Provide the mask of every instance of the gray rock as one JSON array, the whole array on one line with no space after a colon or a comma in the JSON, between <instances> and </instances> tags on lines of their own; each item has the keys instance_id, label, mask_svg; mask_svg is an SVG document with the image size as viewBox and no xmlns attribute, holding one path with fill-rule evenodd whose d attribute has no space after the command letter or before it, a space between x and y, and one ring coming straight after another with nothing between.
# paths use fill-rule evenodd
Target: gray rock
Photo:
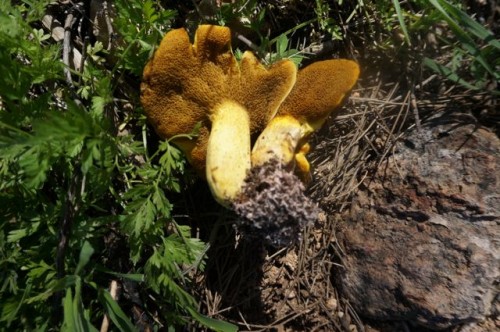
<instances>
[{"instance_id":1,"label":"gray rock","mask_svg":"<svg viewBox=\"0 0 500 332\"><path fill-rule=\"evenodd\" d=\"M397 145L395 153L356 194L351 209L344 216L345 223L338 236L345 249L344 270L334 271L342 293L362 316L383 320L406 320L433 329L441 329L462 323L480 321L498 314L500 270L500 140L494 133L471 124L465 124L443 117L428 122L419 133L414 133Z\"/></svg>"}]
</instances>

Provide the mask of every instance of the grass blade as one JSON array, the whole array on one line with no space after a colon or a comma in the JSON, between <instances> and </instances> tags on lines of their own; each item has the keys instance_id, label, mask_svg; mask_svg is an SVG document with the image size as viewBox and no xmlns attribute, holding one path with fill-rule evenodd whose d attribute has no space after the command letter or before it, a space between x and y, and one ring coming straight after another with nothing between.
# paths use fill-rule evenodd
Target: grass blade
<instances>
[{"instance_id":1,"label":"grass blade","mask_svg":"<svg viewBox=\"0 0 500 332\"><path fill-rule=\"evenodd\" d=\"M471 84L466 81L460 77L454 72L449 68L438 63L432 59L426 57L423 60L423 64L430 68L430 69L452 81L463 86L468 89L475 90L479 90L480 87Z\"/></svg>"},{"instance_id":2,"label":"grass blade","mask_svg":"<svg viewBox=\"0 0 500 332\"><path fill-rule=\"evenodd\" d=\"M500 41L494 36L492 32L485 28L480 24L469 16L469 15L445 1L441 0L443 6L447 11L452 16L456 19L463 24L465 30L472 34L486 43L499 50L500 50Z\"/></svg>"},{"instance_id":3,"label":"grass blade","mask_svg":"<svg viewBox=\"0 0 500 332\"><path fill-rule=\"evenodd\" d=\"M481 64L492 76L497 77L500 75L494 71L482 54L479 48L472 38L465 30L461 28L458 22L454 20L454 18L450 16L448 9L452 6L443 0L428 0L441 14L444 19L448 24L450 28L454 33L458 40L461 44L463 48L473 56L477 62ZM455 9L456 12L459 9Z\"/></svg>"},{"instance_id":4,"label":"grass blade","mask_svg":"<svg viewBox=\"0 0 500 332\"><path fill-rule=\"evenodd\" d=\"M399 0L393 0L394 8L395 8L399 23L402 31L409 46L410 45L411 47L411 43L409 35L404 19L403 13L400 5Z\"/></svg>"},{"instance_id":5,"label":"grass blade","mask_svg":"<svg viewBox=\"0 0 500 332\"><path fill-rule=\"evenodd\" d=\"M199 313L194 309L188 306L187 308L192 317L194 318L203 325L215 331L220 332L237 332L238 328L236 325L223 321L211 318L206 316Z\"/></svg>"},{"instance_id":6,"label":"grass blade","mask_svg":"<svg viewBox=\"0 0 500 332\"><path fill-rule=\"evenodd\" d=\"M66 295L63 301L64 320L63 325L61 329L63 331L78 331L77 326L75 322L75 313L73 310L73 299L72 295L71 288L66 289Z\"/></svg>"},{"instance_id":7,"label":"grass blade","mask_svg":"<svg viewBox=\"0 0 500 332\"><path fill-rule=\"evenodd\" d=\"M90 259L90 258L94 252L94 249L88 241L85 241L80 252L79 261L75 271L75 275L79 275L80 271L87 265Z\"/></svg>"},{"instance_id":8,"label":"grass blade","mask_svg":"<svg viewBox=\"0 0 500 332\"><path fill-rule=\"evenodd\" d=\"M120 331L132 332L136 331L136 328L123 311L115 300L114 300L109 292L103 289L100 293L101 302L104 304L107 313L109 317L115 325Z\"/></svg>"}]
</instances>

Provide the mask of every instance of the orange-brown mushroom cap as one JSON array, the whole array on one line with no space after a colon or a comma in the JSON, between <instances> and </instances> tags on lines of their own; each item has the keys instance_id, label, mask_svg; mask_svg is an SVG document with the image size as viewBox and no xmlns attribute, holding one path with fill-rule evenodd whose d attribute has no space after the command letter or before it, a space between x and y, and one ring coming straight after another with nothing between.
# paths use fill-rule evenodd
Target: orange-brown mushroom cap
<instances>
[{"instance_id":1,"label":"orange-brown mushroom cap","mask_svg":"<svg viewBox=\"0 0 500 332\"><path fill-rule=\"evenodd\" d=\"M272 118L274 118L278 111L280 106L292 89L296 81L297 73L297 69L295 65L292 61L286 60L280 61L268 67L264 67L252 52L247 51L243 55L240 65L241 75L239 90L235 93L237 101L241 103L250 111L251 129L251 133L260 133Z\"/></svg>"},{"instance_id":2,"label":"orange-brown mushroom cap","mask_svg":"<svg viewBox=\"0 0 500 332\"><path fill-rule=\"evenodd\" d=\"M252 166L262 165L271 159L276 159L283 164L288 165L294 162L297 163L299 175L303 178L308 178L309 165L305 156L309 149L307 138L312 132L320 128L328 116L337 110L358 79L359 73L359 66L354 61L339 59L316 62L299 71L295 86L281 105L277 115L259 136L252 150Z\"/></svg>"},{"instance_id":3,"label":"orange-brown mushroom cap","mask_svg":"<svg viewBox=\"0 0 500 332\"><path fill-rule=\"evenodd\" d=\"M306 122L315 130L319 129L326 119L333 111L338 110L347 94L351 91L359 76L359 67L356 62L344 59L334 59L330 60L316 62L299 71L295 86L282 104L277 115L291 115L301 122Z\"/></svg>"},{"instance_id":4,"label":"orange-brown mushroom cap","mask_svg":"<svg viewBox=\"0 0 500 332\"><path fill-rule=\"evenodd\" d=\"M262 130L265 126L276 114L279 106L291 90L296 80L296 66L290 61L282 61L268 68L263 67L251 53L246 52L239 65L231 51L231 34L229 28L209 25L200 25L196 32L194 44L191 44L187 32L183 29L172 30L166 34L153 57L145 67L141 87L141 101L148 119L160 137L168 139L180 134L189 134L198 123L203 124L196 140L191 141L185 138L179 138L174 140L184 151L192 164L200 173L204 171L207 145L211 126L211 114L218 105L227 101L236 102L249 112L251 134Z\"/></svg>"}]
</instances>

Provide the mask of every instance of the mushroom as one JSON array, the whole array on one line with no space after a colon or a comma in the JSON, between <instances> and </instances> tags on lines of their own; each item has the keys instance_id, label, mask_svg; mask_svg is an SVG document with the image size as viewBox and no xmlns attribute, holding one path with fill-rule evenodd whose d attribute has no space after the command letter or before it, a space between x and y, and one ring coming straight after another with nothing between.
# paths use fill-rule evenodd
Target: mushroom
<instances>
[{"instance_id":1,"label":"mushroom","mask_svg":"<svg viewBox=\"0 0 500 332\"><path fill-rule=\"evenodd\" d=\"M285 166L295 165L302 177L308 177L310 166L305 156L310 148L307 140L311 133L320 128L330 114L337 110L358 79L359 73L359 67L355 62L343 59L328 60L316 62L299 71L296 83L292 90L280 107L278 114L268 125L255 142L252 152L252 167L262 165L273 158Z\"/></svg>"},{"instance_id":2,"label":"mushroom","mask_svg":"<svg viewBox=\"0 0 500 332\"><path fill-rule=\"evenodd\" d=\"M252 152L252 169L247 177L240 195L232 206L240 217L236 222L237 228L244 232L247 237L262 239L269 245L280 247L300 240L302 229L318 220L321 211L317 205L305 195L303 182L310 180L310 166L306 156L310 148L307 141L311 133L320 128L328 116L337 109L358 78L359 69L356 63L348 60L329 60L315 63L299 71L295 86L281 106L277 116L272 120L256 140ZM291 172L294 165L298 177Z\"/></svg>"},{"instance_id":3,"label":"mushroom","mask_svg":"<svg viewBox=\"0 0 500 332\"><path fill-rule=\"evenodd\" d=\"M251 165L251 136L260 133L277 112L279 107L290 92L296 81L296 67L291 61L285 60L276 63L268 68L263 67L251 52L245 52L240 62L236 61L231 49L231 34L229 28L209 25L200 25L196 32L193 45L185 29L175 29L167 33L153 56L144 69L141 87L141 101L148 119L160 137L171 140L185 153L189 161L197 171L205 175L213 195L218 202L227 206L238 196ZM197 138L193 140L185 137L199 124L201 124Z\"/></svg>"},{"instance_id":4,"label":"mushroom","mask_svg":"<svg viewBox=\"0 0 500 332\"><path fill-rule=\"evenodd\" d=\"M282 60L267 68L262 65L251 52L245 52L238 63L231 51L231 34L228 28L203 24L197 29L193 45L184 29L176 29L167 33L153 57L145 67L141 87L141 101L148 119L160 137L170 140L183 150L192 166L206 178L213 195L219 203L234 210L239 217L235 222L239 229L275 245L290 243L300 237L300 229L316 220L320 210L304 193L304 184L290 171L294 165L304 181L309 174L310 165L306 157L310 147L307 142L310 135L321 126L329 115L337 109L358 78L359 69L356 63L348 60L332 60L317 62L297 72L295 65L290 60ZM194 140L186 134L199 127L199 133ZM251 151L251 137L257 138Z\"/></svg>"}]
</instances>

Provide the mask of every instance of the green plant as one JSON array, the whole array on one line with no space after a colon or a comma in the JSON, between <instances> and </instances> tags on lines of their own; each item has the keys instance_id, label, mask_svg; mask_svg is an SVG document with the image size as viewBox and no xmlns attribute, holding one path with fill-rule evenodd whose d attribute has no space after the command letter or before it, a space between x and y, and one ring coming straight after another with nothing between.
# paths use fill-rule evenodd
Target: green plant
<instances>
[{"instance_id":1,"label":"green plant","mask_svg":"<svg viewBox=\"0 0 500 332\"><path fill-rule=\"evenodd\" d=\"M275 51L267 53L263 60L268 65L280 60L284 59L288 59L295 63L298 67L306 56L303 51L291 47L291 42L287 35L289 32L282 34L277 37L273 39L268 41L267 44L271 47L275 44Z\"/></svg>"},{"instance_id":2,"label":"green plant","mask_svg":"<svg viewBox=\"0 0 500 332\"><path fill-rule=\"evenodd\" d=\"M257 0L236 0L229 3L221 3L215 12L215 20L218 25L226 25L232 21L237 20L241 21L244 24L251 26L253 30L257 30L261 28L264 23L265 15L265 8L259 8Z\"/></svg>"},{"instance_id":3,"label":"green plant","mask_svg":"<svg viewBox=\"0 0 500 332\"><path fill-rule=\"evenodd\" d=\"M184 189L185 162L179 150L166 141L157 146L147 138L148 129L138 103L138 90L131 89L124 80L125 76L138 77L146 61L175 16L175 12L163 10L155 1L116 1L118 13L116 24L121 40L116 49L107 53L99 42L87 47L85 64L81 71L72 71L72 82L68 82L64 72L65 66L61 61L61 45L52 40L49 32L40 29L38 23L50 2L35 2L1 3L0 11L0 157L0 330L41 330L94 331L106 315L120 331L134 331L140 323L131 312L132 303L147 317L158 315L160 324L170 329L193 320L214 330L233 331L235 326L202 315L198 312L197 303L188 290L193 272L203 269L206 244L191 236L191 228L177 223L172 216L173 204L170 197ZM107 289L113 280L127 286L121 301L113 297ZM133 103L138 111L124 111L126 103ZM109 67L108 56L116 57L116 65ZM133 296L142 299L139 303L129 300Z\"/></svg>"},{"instance_id":4,"label":"green plant","mask_svg":"<svg viewBox=\"0 0 500 332\"><path fill-rule=\"evenodd\" d=\"M266 23L266 8L259 5L257 1L236 1L234 2L221 4L216 13L216 18L215 22L220 25L226 25L236 20L240 21L242 25L254 32L259 38L258 43L253 43L244 36L239 36L262 60L265 64L269 65L282 59L290 59L298 66L306 56L304 52L292 47L292 43L289 37L290 35L315 21L316 20L310 20L303 22L283 33L273 38L268 34L263 34L263 28ZM242 51L236 48L235 53L237 59L241 59Z\"/></svg>"},{"instance_id":5,"label":"green plant","mask_svg":"<svg viewBox=\"0 0 500 332\"><path fill-rule=\"evenodd\" d=\"M328 3L322 0L315 0L316 6L315 10L317 17L317 21L320 29L326 32L331 35L332 39L337 40L341 40L345 37L342 34L340 27L338 23L335 19L330 16L330 7ZM339 5L341 5L343 1L339 1Z\"/></svg>"},{"instance_id":6,"label":"green plant","mask_svg":"<svg viewBox=\"0 0 500 332\"><path fill-rule=\"evenodd\" d=\"M452 49L451 56L445 64L428 56L423 57L423 64L433 71L451 81L459 84L467 89L488 91L487 86L492 81L500 82L500 41L487 29L461 9L460 3L451 3L445 0L416 1L416 5L420 11L417 16L414 9L405 11L398 0L392 0L400 28L408 45L411 45L412 32L427 31L440 24L445 24L450 33L439 36L439 42ZM489 93L498 94L498 91L490 90Z\"/></svg>"},{"instance_id":7,"label":"green plant","mask_svg":"<svg viewBox=\"0 0 500 332\"><path fill-rule=\"evenodd\" d=\"M433 5L441 20L445 21L455 37L455 53L451 61L447 64L443 65L432 59L428 58L424 58L424 64L434 71L459 84L469 89L478 90L485 90L489 81L493 80L500 83L500 40L494 36L492 32L488 30L463 11L444 0L430 0L429 2ZM462 78L457 66L453 66L453 61L467 62L471 79ZM497 90L491 93L499 94Z\"/></svg>"}]
</instances>

